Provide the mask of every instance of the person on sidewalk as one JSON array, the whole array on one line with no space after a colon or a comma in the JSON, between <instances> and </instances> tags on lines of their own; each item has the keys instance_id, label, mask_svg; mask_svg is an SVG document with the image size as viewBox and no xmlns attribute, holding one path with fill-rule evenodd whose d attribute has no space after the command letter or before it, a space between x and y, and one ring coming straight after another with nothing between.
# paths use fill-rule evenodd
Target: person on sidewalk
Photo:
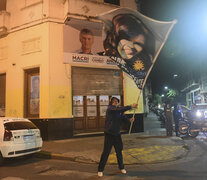
<instances>
[{"instance_id":1,"label":"person on sidewalk","mask_svg":"<svg viewBox=\"0 0 207 180\"><path fill-rule=\"evenodd\" d=\"M134 104L130 106L119 107L119 99L115 97L112 97L109 105L106 112L106 117L104 135L105 135L104 142L104 147L100 160L98 168L98 175L99 177L103 176L104 167L105 167L107 160L112 148L112 146L114 146L116 153L118 164L121 171L121 173L126 174L126 170L124 169L123 158L122 154L123 146L121 135L120 133L121 125L122 120L128 120L124 113L124 112L133 108L137 108L137 104ZM134 122L134 118L130 118L130 122Z\"/></svg>"},{"instance_id":2,"label":"person on sidewalk","mask_svg":"<svg viewBox=\"0 0 207 180\"><path fill-rule=\"evenodd\" d=\"M166 131L166 135L168 136L172 136L173 129L172 120L172 114L171 110L170 103L167 102L165 105L164 109L166 121L165 123Z\"/></svg>"},{"instance_id":3,"label":"person on sidewalk","mask_svg":"<svg viewBox=\"0 0 207 180\"><path fill-rule=\"evenodd\" d=\"M179 136L178 133L179 124L179 120L182 118L181 107L177 104L174 105L173 115L175 126L175 130L176 136Z\"/></svg>"}]
</instances>

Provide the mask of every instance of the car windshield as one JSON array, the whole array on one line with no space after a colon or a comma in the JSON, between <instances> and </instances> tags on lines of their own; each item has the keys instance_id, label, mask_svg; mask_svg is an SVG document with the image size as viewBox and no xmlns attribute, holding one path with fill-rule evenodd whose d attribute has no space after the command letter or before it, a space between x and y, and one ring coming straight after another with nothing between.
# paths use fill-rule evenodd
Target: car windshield
<instances>
[{"instance_id":1,"label":"car windshield","mask_svg":"<svg viewBox=\"0 0 207 180\"><path fill-rule=\"evenodd\" d=\"M33 123L24 121L17 121L15 122L9 122L4 124L6 130L15 130L30 129L38 129Z\"/></svg>"}]
</instances>

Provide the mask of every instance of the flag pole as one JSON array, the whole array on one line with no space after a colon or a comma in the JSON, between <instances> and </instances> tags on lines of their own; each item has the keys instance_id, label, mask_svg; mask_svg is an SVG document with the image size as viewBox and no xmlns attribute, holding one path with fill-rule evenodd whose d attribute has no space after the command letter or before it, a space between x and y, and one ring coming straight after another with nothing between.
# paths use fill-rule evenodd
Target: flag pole
<instances>
[{"instance_id":1,"label":"flag pole","mask_svg":"<svg viewBox=\"0 0 207 180\"><path fill-rule=\"evenodd\" d=\"M140 98L143 90L140 90L140 92L137 99L137 105L138 103ZM133 126L133 122L131 122L129 132L129 136L131 134L132 126ZM136 109L134 109L133 117L132 118L136 117L135 116L135 113Z\"/></svg>"}]
</instances>

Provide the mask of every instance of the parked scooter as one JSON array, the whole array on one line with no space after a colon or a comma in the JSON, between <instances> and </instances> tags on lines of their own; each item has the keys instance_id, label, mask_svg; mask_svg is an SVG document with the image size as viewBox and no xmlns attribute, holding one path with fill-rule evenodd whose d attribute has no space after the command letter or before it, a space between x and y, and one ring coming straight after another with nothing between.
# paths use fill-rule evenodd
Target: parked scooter
<instances>
[{"instance_id":1,"label":"parked scooter","mask_svg":"<svg viewBox=\"0 0 207 180\"><path fill-rule=\"evenodd\" d=\"M198 136L199 132L201 132L205 135L207 136L207 118L206 120L201 112L196 112L199 114L196 114L200 117L199 118L195 119L190 122L190 125L188 129L188 134L190 137L194 137Z\"/></svg>"},{"instance_id":2,"label":"parked scooter","mask_svg":"<svg viewBox=\"0 0 207 180\"><path fill-rule=\"evenodd\" d=\"M184 118L183 118L179 120L178 130L181 135L186 135L187 136L188 131L190 124L188 120Z\"/></svg>"},{"instance_id":3,"label":"parked scooter","mask_svg":"<svg viewBox=\"0 0 207 180\"><path fill-rule=\"evenodd\" d=\"M206 119L204 111L196 110L189 112L190 115L187 116L187 118L183 118L179 123L179 130L180 134L192 137L194 137L198 136L199 132L201 132L207 136L207 117Z\"/></svg>"}]
</instances>

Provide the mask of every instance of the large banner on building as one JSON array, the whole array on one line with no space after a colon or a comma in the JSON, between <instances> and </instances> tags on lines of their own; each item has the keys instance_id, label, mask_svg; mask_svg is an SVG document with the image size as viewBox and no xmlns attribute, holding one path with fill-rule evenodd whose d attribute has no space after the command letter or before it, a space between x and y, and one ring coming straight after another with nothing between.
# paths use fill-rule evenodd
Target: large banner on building
<instances>
[{"instance_id":1,"label":"large banner on building","mask_svg":"<svg viewBox=\"0 0 207 180\"><path fill-rule=\"evenodd\" d=\"M99 25L99 29L96 28L96 24L94 22L90 22L82 20L79 21L71 19L64 27L63 31L63 37L64 35L63 42L63 50L64 52L63 63L74 65L92 66L95 67L107 67L116 68L117 66L115 62L109 57L108 56L104 56L104 51L102 35L102 29L103 25L100 21Z\"/></svg>"},{"instance_id":2,"label":"large banner on building","mask_svg":"<svg viewBox=\"0 0 207 180\"><path fill-rule=\"evenodd\" d=\"M143 89L144 85L149 74L157 58L157 57L166 41L168 36L174 25L177 21L165 22L157 21L143 15L137 11L131 9L125 8L118 8L102 14L97 17L104 21L104 43L105 55L110 57L119 67L133 79L139 89Z\"/></svg>"}]
</instances>

